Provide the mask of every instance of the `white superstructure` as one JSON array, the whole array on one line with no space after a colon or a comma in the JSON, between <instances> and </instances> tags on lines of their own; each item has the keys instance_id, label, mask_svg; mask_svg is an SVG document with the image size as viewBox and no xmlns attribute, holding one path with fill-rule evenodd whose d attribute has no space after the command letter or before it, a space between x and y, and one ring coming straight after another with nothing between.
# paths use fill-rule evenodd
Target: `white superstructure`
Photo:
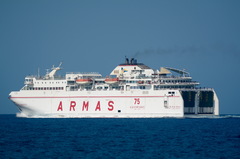
<instances>
[{"instance_id":1,"label":"white superstructure","mask_svg":"<svg viewBox=\"0 0 240 159\"><path fill-rule=\"evenodd\" d=\"M20 116L31 117L119 117L125 117L129 118L134 117L183 117L186 115L200 115L204 114L219 115L219 104L217 96L213 89L209 88L198 88L199 83L192 80L188 72L173 68L163 67L158 70L154 70L132 58L130 61L127 57L125 63L119 65L111 72L109 77L104 77L100 74L95 72L81 73L67 73L64 77L56 76L56 72L62 68L58 67L53 67L51 72L42 77L36 76L27 76L25 79L25 86L19 91L14 91L10 93L9 97L18 107L20 111Z\"/></svg>"}]
</instances>

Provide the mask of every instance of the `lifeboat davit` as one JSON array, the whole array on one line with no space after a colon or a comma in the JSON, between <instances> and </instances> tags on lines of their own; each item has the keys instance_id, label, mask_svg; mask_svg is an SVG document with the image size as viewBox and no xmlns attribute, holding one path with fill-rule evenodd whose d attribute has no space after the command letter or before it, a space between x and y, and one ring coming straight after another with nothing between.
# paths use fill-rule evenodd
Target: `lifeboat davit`
<instances>
[{"instance_id":1,"label":"lifeboat davit","mask_svg":"<svg viewBox=\"0 0 240 159\"><path fill-rule=\"evenodd\" d=\"M111 84L115 84L115 83L119 82L119 79L117 78L106 78L105 81L105 83Z\"/></svg>"},{"instance_id":2,"label":"lifeboat davit","mask_svg":"<svg viewBox=\"0 0 240 159\"><path fill-rule=\"evenodd\" d=\"M88 84L92 83L92 79L88 78L84 78L86 79L77 79L76 82L78 84Z\"/></svg>"}]
</instances>

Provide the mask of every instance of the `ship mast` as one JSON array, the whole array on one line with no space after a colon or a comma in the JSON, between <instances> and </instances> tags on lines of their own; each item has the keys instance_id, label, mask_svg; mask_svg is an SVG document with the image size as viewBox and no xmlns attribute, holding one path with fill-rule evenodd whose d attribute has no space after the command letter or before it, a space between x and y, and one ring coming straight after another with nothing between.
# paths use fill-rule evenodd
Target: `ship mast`
<instances>
[{"instance_id":1,"label":"ship mast","mask_svg":"<svg viewBox=\"0 0 240 159\"><path fill-rule=\"evenodd\" d=\"M62 63L61 61L58 67L54 67L54 66L53 64L52 71L51 72L46 74L45 77L45 79L54 79L54 77L57 71L63 69L61 67Z\"/></svg>"}]
</instances>

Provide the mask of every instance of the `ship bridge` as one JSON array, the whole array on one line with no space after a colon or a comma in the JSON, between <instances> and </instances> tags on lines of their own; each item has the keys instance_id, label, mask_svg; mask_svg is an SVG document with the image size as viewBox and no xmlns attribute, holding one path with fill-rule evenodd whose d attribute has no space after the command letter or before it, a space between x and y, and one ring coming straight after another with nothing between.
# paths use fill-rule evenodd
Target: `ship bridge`
<instances>
[{"instance_id":1,"label":"ship bridge","mask_svg":"<svg viewBox=\"0 0 240 159\"><path fill-rule=\"evenodd\" d=\"M150 77L154 72L154 70L147 66L142 63L138 63L136 59L132 58L131 58L130 62L128 58L125 58L125 63L119 65L112 71L110 75L114 75L118 77L131 78L137 77L139 76L146 77Z\"/></svg>"}]
</instances>

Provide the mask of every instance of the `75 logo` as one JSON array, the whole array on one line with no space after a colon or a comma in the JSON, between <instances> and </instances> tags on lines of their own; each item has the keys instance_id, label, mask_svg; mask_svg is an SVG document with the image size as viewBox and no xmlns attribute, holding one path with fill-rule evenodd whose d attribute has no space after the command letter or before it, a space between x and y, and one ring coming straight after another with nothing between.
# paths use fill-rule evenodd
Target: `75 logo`
<instances>
[{"instance_id":1,"label":"75 logo","mask_svg":"<svg viewBox=\"0 0 240 159\"><path fill-rule=\"evenodd\" d=\"M134 98L134 104L140 104L140 98Z\"/></svg>"}]
</instances>

